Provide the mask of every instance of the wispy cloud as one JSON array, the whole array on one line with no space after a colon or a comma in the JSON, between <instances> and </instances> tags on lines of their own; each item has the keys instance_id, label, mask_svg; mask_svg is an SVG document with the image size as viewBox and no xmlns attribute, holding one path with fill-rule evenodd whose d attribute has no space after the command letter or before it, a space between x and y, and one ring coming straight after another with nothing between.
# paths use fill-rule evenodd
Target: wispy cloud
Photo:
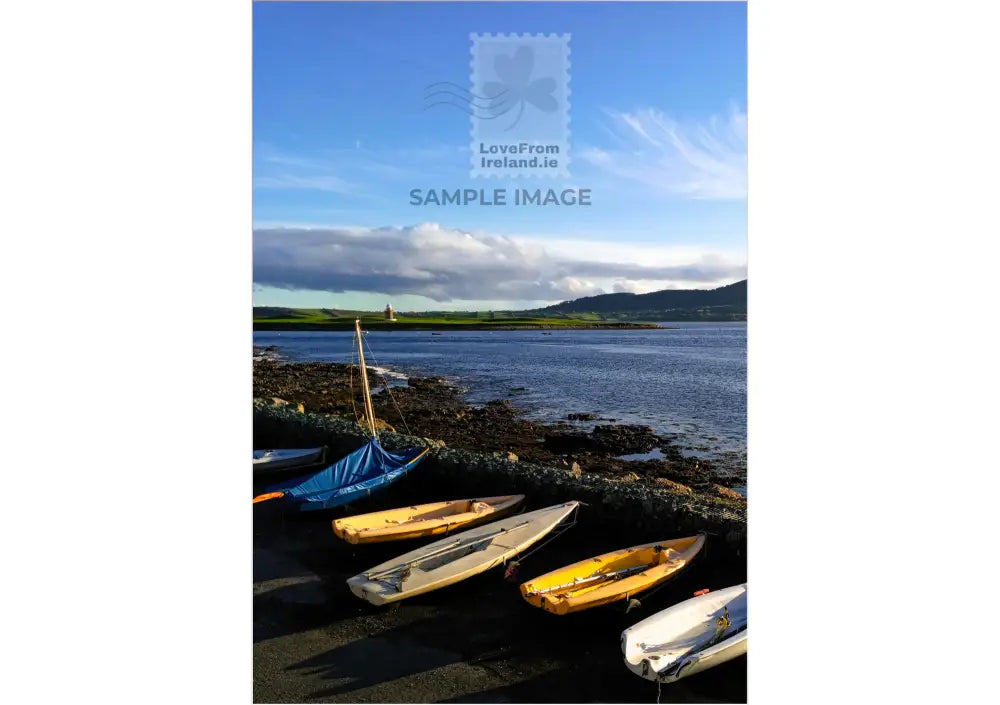
<instances>
[{"instance_id":1,"label":"wispy cloud","mask_svg":"<svg viewBox=\"0 0 1000 705\"><path fill-rule=\"evenodd\" d=\"M255 177L253 183L256 188L302 190L314 190L345 194L351 194L354 189L349 183L333 175L298 175L285 172L274 175Z\"/></svg>"},{"instance_id":2,"label":"wispy cloud","mask_svg":"<svg viewBox=\"0 0 1000 705\"><path fill-rule=\"evenodd\" d=\"M592 147L581 150L578 158L620 177L635 180L679 196L695 199L745 199L747 192L747 115L734 107L727 116L714 116L705 122L697 124L682 124L659 110L647 108L632 113L609 111L609 128L618 147L611 149Z\"/></svg>"},{"instance_id":3,"label":"wispy cloud","mask_svg":"<svg viewBox=\"0 0 1000 705\"><path fill-rule=\"evenodd\" d=\"M355 185L337 175L337 170L331 160L305 157L277 150L268 145L260 145L255 150L254 178L253 183L255 189L306 190L327 192L347 195L356 193L357 189Z\"/></svg>"},{"instance_id":4,"label":"wispy cloud","mask_svg":"<svg viewBox=\"0 0 1000 705\"><path fill-rule=\"evenodd\" d=\"M645 291L682 286L714 286L745 277L745 261L713 252L690 253L651 266L625 261L616 262L587 256L587 243L581 242L574 257L548 251L542 241L446 228L430 222L413 226L365 229L329 228L257 228L254 232L254 282L258 285L294 290L421 295L441 303L457 300L518 300L548 303L616 290Z\"/></svg>"},{"instance_id":5,"label":"wispy cloud","mask_svg":"<svg viewBox=\"0 0 1000 705\"><path fill-rule=\"evenodd\" d=\"M468 146L437 146L378 150L362 147L359 139L352 148L322 149L308 155L303 155L268 144L256 145L254 159L254 188L261 189L324 191L343 195L376 197L384 189L387 180L404 183L431 176L445 174L454 165L466 166Z\"/></svg>"}]
</instances>

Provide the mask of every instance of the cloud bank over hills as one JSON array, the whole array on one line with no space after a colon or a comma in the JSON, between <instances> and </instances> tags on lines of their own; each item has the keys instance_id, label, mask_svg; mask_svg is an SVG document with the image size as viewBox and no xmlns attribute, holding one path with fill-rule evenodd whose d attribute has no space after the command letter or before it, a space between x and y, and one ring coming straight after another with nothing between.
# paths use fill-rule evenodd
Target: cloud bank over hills
<instances>
[{"instance_id":1,"label":"cloud bank over hills","mask_svg":"<svg viewBox=\"0 0 1000 705\"><path fill-rule=\"evenodd\" d=\"M259 287L339 293L351 291L417 295L439 302L486 299L552 302L611 292L641 293L668 288L710 288L746 278L745 255L705 249L618 245L610 233L608 241L550 242L546 240L450 229L431 222L405 227L355 228L258 228L254 230L254 285Z\"/></svg>"}]
</instances>

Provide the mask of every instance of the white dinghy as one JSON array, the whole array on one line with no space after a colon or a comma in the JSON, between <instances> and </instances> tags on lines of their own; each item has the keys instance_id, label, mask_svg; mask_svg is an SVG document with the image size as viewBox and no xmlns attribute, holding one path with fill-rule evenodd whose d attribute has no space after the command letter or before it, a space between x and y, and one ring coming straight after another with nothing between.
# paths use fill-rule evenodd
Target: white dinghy
<instances>
[{"instance_id":1,"label":"white dinghy","mask_svg":"<svg viewBox=\"0 0 1000 705\"><path fill-rule=\"evenodd\" d=\"M453 535L397 557L347 580L350 589L357 596L373 604L382 605L429 592L479 574L503 563L530 547L554 529L579 506L578 500L514 516Z\"/></svg>"},{"instance_id":2,"label":"white dinghy","mask_svg":"<svg viewBox=\"0 0 1000 705\"><path fill-rule=\"evenodd\" d=\"M621 642L626 666L635 673L649 680L669 683L702 671L747 653L747 583L687 599L634 625L622 633Z\"/></svg>"},{"instance_id":3,"label":"white dinghy","mask_svg":"<svg viewBox=\"0 0 1000 705\"><path fill-rule=\"evenodd\" d=\"M253 450L253 464L254 474L307 466L321 462L325 451L325 446L316 448L257 450Z\"/></svg>"}]
</instances>

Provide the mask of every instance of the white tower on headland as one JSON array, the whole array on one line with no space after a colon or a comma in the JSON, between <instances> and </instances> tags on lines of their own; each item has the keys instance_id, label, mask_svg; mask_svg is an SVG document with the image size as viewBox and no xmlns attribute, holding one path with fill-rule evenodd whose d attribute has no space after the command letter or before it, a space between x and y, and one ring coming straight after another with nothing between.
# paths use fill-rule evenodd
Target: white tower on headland
<instances>
[{"instance_id":1,"label":"white tower on headland","mask_svg":"<svg viewBox=\"0 0 1000 705\"><path fill-rule=\"evenodd\" d=\"M385 320L394 322L396 320L395 316L395 312L390 303L388 303L384 311L385 315Z\"/></svg>"}]
</instances>

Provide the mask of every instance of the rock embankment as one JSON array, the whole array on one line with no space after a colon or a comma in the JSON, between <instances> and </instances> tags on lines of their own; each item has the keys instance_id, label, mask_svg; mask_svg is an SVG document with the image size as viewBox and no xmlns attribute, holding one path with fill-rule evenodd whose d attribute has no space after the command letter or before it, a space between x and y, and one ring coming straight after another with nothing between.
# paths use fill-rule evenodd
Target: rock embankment
<instances>
[{"instance_id":1,"label":"rock embankment","mask_svg":"<svg viewBox=\"0 0 1000 705\"><path fill-rule=\"evenodd\" d=\"M625 482L637 475L643 483L673 488L683 493L726 498L733 502L745 501L718 491L715 487L731 488L745 485L745 466L727 464L686 455L669 438L658 435L649 426L609 423L592 412L572 412L571 420L547 424L524 417L510 399L498 399L478 407L466 403L462 390L441 377L410 377L405 385L393 380L390 395L376 370L368 368L373 387L373 407L382 427L423 437L443 440L447 445L484 453L515 454L521 461L570 470L575 466L585 474L594 474ZM309 412L345 419L356 419L363 406L359 376L350 366L336 363L293 363L274 358L273 351L255 350L253 387L254 397L285 400ZM652 453L648 459L624 460L620 456ZM598 422L588 429L581 427L580 422Z\"/></svg>"},{"instance_id":2,"label":"rock embankment","mask_svg":"<svg viewBox=\"0 0 1000 705\"><path fill-rule=\"evenodd\" d=\"M474 451L453 447L438 440L387 432L379 436L386 449L399 449L416 445L430 445L432 449L422 464L415 482L439 484L451 495L483 495L513 493L526 493L535 505L577 499L589 505L579 520L619 529L655 529L666 535L705 531L720 538L736 555L745 555L746 529L746 503L744 499L716 493L694 493L690 487L666 478L643 478L637 473L616 477L587 472L576 462L566 467L528 462L514 454ZM366 440L360 426L354 421L333 416L298 411L295 407L276 405L269 399L254 399L254 447L305 447L327 444L334 458L350 452Z\"/></svg>"}]
</instances>

